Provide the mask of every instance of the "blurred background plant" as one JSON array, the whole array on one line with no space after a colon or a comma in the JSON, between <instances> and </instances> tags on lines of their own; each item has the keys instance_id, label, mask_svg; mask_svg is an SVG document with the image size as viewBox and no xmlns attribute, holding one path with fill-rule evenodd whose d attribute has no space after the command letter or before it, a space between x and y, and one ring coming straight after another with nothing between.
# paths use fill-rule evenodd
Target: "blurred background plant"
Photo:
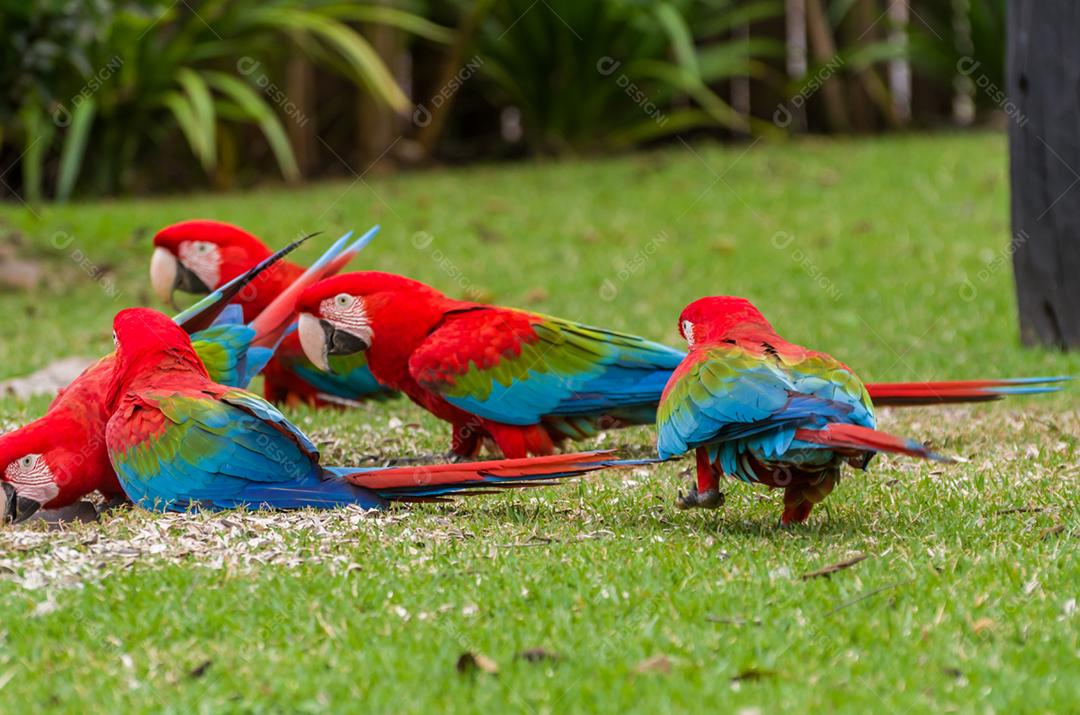
<instances>
[{"instance_id":1,"label":"blurred background plant","mask_svg":"<svg viewBox=\"0 0 1080 715\"><path fill-rule=\"evenodd\" d=\"M165 0L0 0L0 194L28 200L236 185L383 170L402 164L612 151L687 137L775 137L792 132L872 132L975 122L1001 115L1003 78L1005 0L550 0L379 1L362 3L327 0L205 0L170 3Z\"/></svg>"},{"instance_id":2,"label":"blurred background plant","mask_svg":"<svg viewBox=\"0 0 1080 715\"><path fill-rule=\"evenodd\" d=\"M286 123L305 125L312 120L289 94L289 63L316 63L322 70L349 83L351 90L402 114L410 103L397 81L364 36L347 22L381 23L441 41L449 33L415 15L394 8L344 3L241 0L212 0L196 3L34 0L5 9L2 115L5 142L18 148L23 190L29 200L40 200L48 187L58 199L68 198L77 185L89 193L107 193L147 186L154 188L200 181L192 172L192 159L204 177L217 185L230 185L241 161L262 150L242 146L254 130L260 134L281 176L290 181L302 175ZM308 90L294 82L298 98Z\"/></svg>"},{"instance_id":3,"label":"blurred background plant","mask_svg":"<svg viewBox=\"0 0 1080 715\"><path fill-rule=\"evenodd\" d=\"M784 5L776 0L742 3L726 0L652 2L648 0L607 0L585 3L574 0L549 0L539 12L529 12L530 0L501 1L483 20L476 42L477 53L483 58L482 72L494 85L488 97L496 104L512 107L519 114L522 135L530 150L537 153L582 152L622 148L661 137L704 127L714 127L748 135L756 119L732 107L716 88L734 78L751 78L776 82L778 76L761 60L783 58L784 44L775 38L735 38L731 31L755 21L780 16Z\"/></svg>"},{"instance_id":4,"label":"blurred background plant","mask_svg":"<svg viewBox=\"0 0 1080 715\"><path fill-rule=\"evenodd\" d=\"M1006 22L1007 0L954 0L950 3L928 5L924 21L912 26L911 61L943 86L952 86L956 94L956 110L962 123L1002 108L987 87L991 85L1004 90L1005 84ZM984 86L980 87L976 84L981 78Z\"/></svg>"}]
</instances>

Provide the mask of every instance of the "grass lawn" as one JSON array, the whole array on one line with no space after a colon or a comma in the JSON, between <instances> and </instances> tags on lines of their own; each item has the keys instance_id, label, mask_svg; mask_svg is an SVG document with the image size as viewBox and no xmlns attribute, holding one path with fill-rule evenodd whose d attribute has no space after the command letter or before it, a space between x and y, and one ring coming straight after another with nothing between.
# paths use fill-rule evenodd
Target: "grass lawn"
<instances>
[{"instance_id":1,"label":"grass lawn","mask_svg":"<svg viewBox=\"0 0 1080 715\"><path fill-rule=\"evenodd\" d=\"M532 492L364 516L358 512L163 517L129 512L59 534L26 529L0 533L0 702L64 711L109 710L484 712L852 711L1075 712L1080 706L1080 665L1076 496L1080 455L1080 388L1058 396L952 409L884 412L881 425L970 460L946 466L886 458L844 481L804 527L779 530L779 496L730 482L724 509L684 513L672 506L686 463ZM1080 373L1080 355L1019 348L1011 276L1005 139L993 134L741 147L697 146L598 161L468 168L223 196L201 195L0 211L0 238L46 265L46 282L36 291L0 293L0 379L28 372L59 356L109 351L111 314L128 304L149 303L146 274L151 232L175 220L203 215L236 222L279 245L299 231L384 228L358 265L409 274L446 290L674 341L679 309L702 294L750 296L788 339L832 352L872 381ZM401 399L346 412L292 413L324 445L328 463L428 453L448 447L449 430ZM47 401L2 399L0 417L9 427L40 414ZM599 445L649 446L651 429L606 434ZM499 672L458 672L459 657L470 652L494 660ZM866 559L828 577L801 576L860 555ZM92 268L105 269L118 290L104 289Z\"/></svg>"}]
</instances>

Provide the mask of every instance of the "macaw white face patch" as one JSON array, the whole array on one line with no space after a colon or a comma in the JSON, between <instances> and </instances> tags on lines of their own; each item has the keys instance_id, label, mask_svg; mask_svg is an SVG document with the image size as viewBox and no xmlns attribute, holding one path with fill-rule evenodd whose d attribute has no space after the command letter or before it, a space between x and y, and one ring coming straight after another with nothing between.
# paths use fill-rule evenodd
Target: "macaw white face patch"
<instances>
[{"instance_id":1,"label":"macaw white face patch","mask_svg":"<svg viewBox=\"0 0 1080 715\"><path fill-rule=\"evenodd\" d=\"M180 262L200 279L210 290L215 290L218 286L220 278L221 260L219 247L214 243L203 241L185 241L180 243L178 251Z\"/></svg>"},{"instance_id":2,"label":"macaw white face patch","mask_svg":"<svg viewBox=\"0 0 1080 715\"><path fill-rule=\"evenodd\" d=\"M341 293L331 298L324 299L320 305L320 315L335 327L362 339L366 344L371 345L373 334L363 298L345 293Z\"/></svg>"},{"instance_id":3,"label":"macaw white face patch","mask_svg":"<svg viewBox=\"0 0 1080 715\"><path fill-rule=\"evenodd\" d=\"M694 324L688 320L683 320L681 325L683 336L690 347L692 347L694 342Z\"/></svg>"},{"instance_id":4,"label":"macaw white face patch","mask_svg":"<svg viewBox=\"0 0 1080 715\"><path fill-rule=\"evenodd\" d=\"M42 454L28 454L7 465L5 472L5 479L15 486L20 495L43 504L47 503L60 494L52 472Z\"/></svg>"}]
</instances>

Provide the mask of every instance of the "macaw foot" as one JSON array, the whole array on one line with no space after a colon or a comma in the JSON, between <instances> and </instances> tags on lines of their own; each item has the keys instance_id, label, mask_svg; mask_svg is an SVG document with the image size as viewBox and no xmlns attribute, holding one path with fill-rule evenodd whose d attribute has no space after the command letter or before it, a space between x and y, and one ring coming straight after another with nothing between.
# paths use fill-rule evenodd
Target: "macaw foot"
<instances>
[{"instance_id":1,"label":"macaw foot","mask_svg":"<svg viewBox=\"0 0 1080 715\"><path fill-rule=\"evenodd\" d=\"M680 490L676 503L677 507L681 509L699 508L714 509L721 507L725 502L725 495L716 489L712 489L699 493L695 484L686 495Z\"/></svg>"},{"instance_id":2,"label":"macaw foot","mask_svg":"<svg viewBox=\"0 0 1080 715\"><path fill-rule=\"evenodd\" d=\"M795 513L785 509L777 524L778 528L784 530L794 529L805 525L808 521L813 504L807 504L805 509ZM831 519L831 512L827 503L823 507L827 516Z\"/></svg>"}]
</instances>

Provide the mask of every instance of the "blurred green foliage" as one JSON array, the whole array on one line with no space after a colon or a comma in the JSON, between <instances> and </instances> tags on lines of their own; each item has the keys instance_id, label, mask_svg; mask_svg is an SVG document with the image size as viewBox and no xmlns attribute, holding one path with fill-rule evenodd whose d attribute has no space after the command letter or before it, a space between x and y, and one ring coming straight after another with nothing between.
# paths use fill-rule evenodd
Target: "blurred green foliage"
<instances>
[{"instance_id":1,"label":"blurred green foliage","mask_svg":"<svg viewBox=\"0 0 1080 715\"><path fill-rule=\"evenodd\" d=\"M287 180L381 161L606 152L692 135L771 136L790 130L773 115L786 99L800 103L809 131L875 131L903 126L884 68L888 61L907 60L920 87L913 125L933 125L949 118L955 94L967 94L978 111L989 112L1004 106L1005 0L909 0L909 21L900 28L887 0L807 0L806 69L791 77L784 0L453 0L373 0L357 4L340 0L0 0L0 195L21 195L30 201L209 185L228 187L242 170L244 180L279 175ZM839 115L860 116L860 122L833 121Z\"/></svg>"},{"instance_id":2,"label":"blurred green foliage","mask_svg":"<svg viewBox=\"0 0 1080 715\"><path fill-rule=\"evenodd\" d=\"M525 137L535 152L556 152L619 148L698 127L717 126L748 133L754 121L733 109L713 87L734 77L770 78L770 71L763 59L784 57L784 43L773 38L730 39L730 31L755 21L778 17L784 9L780 0L735 3L731 0L602 0L584 3L573 0L548 0L543 7L531 8L531 0L507 0L494 5L482 25L477 45L485 73L496 83L503 100L520 109Z\"/></svg>"},{"instance_id":3,"label":"blurred green foliage","mask_svg":"<svg viewBox=\"0 0 1080 715\"><path fill-rule=\"evenodd\" d=\"M297 179L300 172L282 120L301 121L282 88L281 67L291 53L304 55L395 111L407 110L408 100L381 58L350 22L382 23L444 39L445 31L410 13L370 5L288 0L207 0L199 3L117 0L11 2L3 16L0 124L4 140L19 146L23 189L28 199L35 202L48 192L63 200L78 186L96 194L130 188L139 170L158 172L166 170L158 161L163 158L162 148L180 136L204 172L212 175L224 153L234 152L241 136L233 131L237 127L256 127L269 145L282 176ZM46 187L45 164L58 158L55 180Z\"/></svg>"},{"instance_id":4,"label":"blurred green foliage","mask_svg":"<svg viewBox=\"0 0 1080 715\"><path fill-rule=\"evenodd\" d=\"M1005 87L1006 18L1007 0L968 0L958 11L948 3L928 5L925 14L911 28L911 61L944 83L955 81L957 72L970 75L972 68L999 88ZM995 102L985 93L976 93L975 100L982 107L992 106Z\"/></svg>"}]
</instances>

